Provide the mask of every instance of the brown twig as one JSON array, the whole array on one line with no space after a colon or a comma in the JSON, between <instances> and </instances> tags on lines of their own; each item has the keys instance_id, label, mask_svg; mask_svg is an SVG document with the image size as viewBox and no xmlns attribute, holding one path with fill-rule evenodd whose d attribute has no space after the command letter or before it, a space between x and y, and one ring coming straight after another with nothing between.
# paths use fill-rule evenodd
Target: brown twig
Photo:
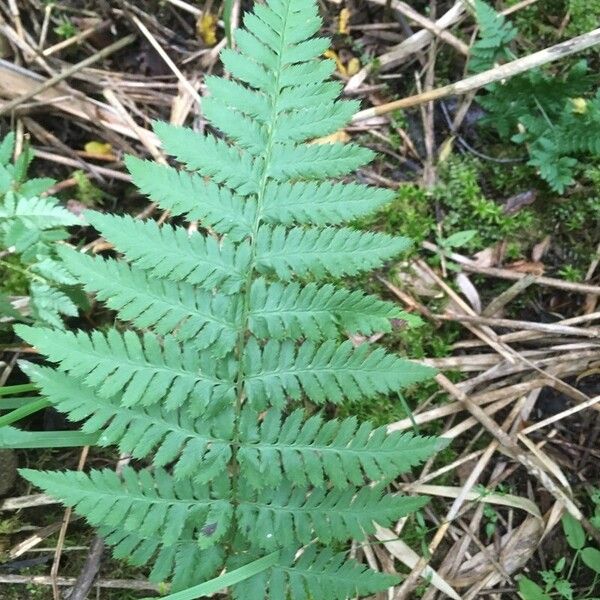
<instances>
[{"instance_id":1,"label":"brown twig","mask_svg":"<svg viewBox=\"0 0 600 600\"><path fill-rule=\"evenodd\" d=\"M420 105L424 103L455 95L461 95L530 70L584 50L600 43L600 28L569 40L469 77L457 82L432 90L360 111L354 116L352 123L389 113L398 110Z\"/></svg>"},{"instance_id":2,"label":"brown twig","mask_svg":"<svg viewBox=\"0 0 600 600\"><path fill-rule=\"evenodd\" d=\"M95 63L132 43L136 39L136 35L130 34L99 51L95 54L69 67L62 72L46 80L22 96L16 98L0 107L0 116L11 112L21 104L35 97L39 94L55 86L77 72Z\"/></svg>"}]
</instances>

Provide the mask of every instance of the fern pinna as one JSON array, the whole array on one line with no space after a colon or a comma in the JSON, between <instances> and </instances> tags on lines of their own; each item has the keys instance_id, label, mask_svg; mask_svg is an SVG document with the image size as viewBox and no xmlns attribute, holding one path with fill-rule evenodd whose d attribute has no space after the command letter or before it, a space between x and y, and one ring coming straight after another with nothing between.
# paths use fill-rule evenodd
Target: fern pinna
<instances>
[{"instance_id":1,"label":"fern pinna","mask_svg":"<svg viewBox=\"0 0 600 600\"><path fill-rule=\"evenodd\" d=\"M22 326L18 333L59 367L24 367L55 406L90 432L99 432L99 444L114 444L137 459L150 459L151 469L125 469L120 477L110 470L60 473L25 470L22 475L86 517L115 548L115 554L141 565L153 561L152 580L171 580L173 589L185 588L276 551L277 564L231 588L235 598L341 599L384 589L396 582L394 577L371 571L345 556L343 541L362 540L375 529L374 521L385 526L423 505L425 499L386 493L386 484L436 451L440 440L386 431L355 419L327 420L306 401L319 407L391 393L430 376L430 369L369 346L338 341L341 335L390 331L390 320L404 316L395 305L341 286L338 278L368 271L408 248L407 239L359 231L342 224L372 212L392 198L388 191L335 181L374 158L372 152L352 144L310 144L311 139L331 133L347 123L358 104L337 99L341 85L328 80L335 64L318 58L328 48L328 40L314 36L321 26L314 0L270 0L245 16L245 29L236 32L237 50L224 49L221 60L234 79L206 77L209 96L203 101L202 112L226 139L160 123L154 126L167 152L188 166L186 172L129 157L127 166L140 189L173 215L200 221L206 232L190 234L185 228L102 214L89 214L89 221L126 257L127 263L62 249L62 259L79 281L137 329L70 333Z\"/></svg>"}]
</instances>

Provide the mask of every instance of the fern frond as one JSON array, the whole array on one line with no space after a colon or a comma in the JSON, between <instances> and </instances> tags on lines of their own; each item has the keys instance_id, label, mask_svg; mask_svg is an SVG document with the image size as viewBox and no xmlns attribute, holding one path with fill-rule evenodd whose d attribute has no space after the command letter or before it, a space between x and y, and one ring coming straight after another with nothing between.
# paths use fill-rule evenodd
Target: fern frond
<instances>
[{"instance_id":1,"label":"fern frond","mask_svg":"<svg viewBox=\"0 0 600 600\"><path fill-rule=\"evenodd\" d=\"M187 128L173 126L163 122L156 122L153 128L163 143L166 152L187 165L189 169L197 172L202 175L211 177L214 182L235 190L237 194L244 196L256 193L258 189L259 174L258 165L247 155L242 154L222 141L210 136L202 136Z\"/></svg>"},{"instance_id":2,"label":"fern frond","mask_svg":"<svg viewBox=\"0 0 600 600\"><path fill-rule=\"evenodd\" d=\"M149 270L154 276L201 285L205 289L211 289L218 285L224 293L234 293L239 291L249 266L250 256L250 247L245 242L236 246L226 239L221 243L211 237L207 237L196 233L190 234L182 227L159 226L153 221L140 221L128 216L118 217L88 212L88 219L103 235L109 241L115 244L134 265Z\"/></svg>"},{"instance_id":3,"label":"fern frond","mask_svg":"<svg viewBox=\"0 0 600 600\"><path fill-rule=\"evenodd\" d=\"M398 583L398 577L372 571L356 561L347 559L344 553L335 553L328 549L319 550L314 544L304 549L298 558L294 559L294 552L290 551L282 554L279 564L265 572L258 575L235 586L234 593L235 600L278 600L288 597L294 600L308 600L315 598L326 600L343 600L385 589Z\"/></svg>"},{"instance_id":4,"label":"fern frond","mask_svg":"<svg viewBox=\"0 0 600 600\"><path fill-rule=\"evenodd\" d=\"M395 305L364 294L359 291L351 291L328 284L320 286L312 282L302 286L294 282L286 285L279 283L267 284L263 278L255 280L250 291L249 329L257 338L294 339L306 338L314 341L337 337L339 329L351 333L369 335L375 332L391 332L390 319L401 319L406 314Z\"/></svg>"},{"instance_id":5,"label":"fern frond","mask_svg":"<svg viewBox=\"0 0 600 600\"><path fill-rule=\"evenodd\" d=\"M422 365L401 359L378 348L372 351L367 343L355 348L349 340L341 344L330 340L319 346L307 341L298 348L290 341L278 342L271 339L262 350L252 337L247 344L245 355L245 389L252 406L263 408L269 404L281 408L285 405L287 396L299 401L303 393L314 403L321 404L328 402L339 403L345 398L354 401L396 391L410 384L430 378L435 371Z\"/></svg>"},{"instance_id":6,"label":"fern frond","mask_svg":"<svg viewBox=\"0 0 600 600\"><path fill-rule=\"evenodd\" d=\"M230 412L226 412L213 419L193 418L188 411L169 411L159 405L146 407L138 405L127 407L118 393L111 397L102 396L79 380L56 370L27 363L21 363L21 368L39 387L42 393L56 409L65 414L73 422L84 421L80 429L85 433L101 433L98 443L102 446L117 445L120 451L138 459L151 456L153 465L160 468L171 464L176 478L192 478L201 483L210 481L224 469L231 457L232 420ZM199 461L203 467L198 470Z\"/></svg>"},{"instance_id":7,"label":"fern frond","mask_svg":"<svg viewBox=\"0 0 600 600\"><path fill-rule=\"evenodd\" d=\"M117 311L121 319L133 322L140 329L151 327L159 336L172 332L181 341L191 341L199 349L210 348L221 356L232 350L236 343L238 318L235 304L230 296L209 293L184 282L172 282L151 277L144 271L115 260L92 257L65 247L58 251L69 271L79 279L87 291L95 292L99 300L105 301L108 307Z\"/></svg>"},{"instance_id":8,"label":"fern frond","mask_svg":"<svg viewBox=\"0 0 600 600\"><path fill-rule=\"evenodd\" d=\"M193 528L193 534L200 548L214 545L227 531L231 521L232 507L226 500L214 498L208 486L188 480L176 480L162 469L136 471L126 466L122 473L122 479L112 470L92 470L88 475L81 472L52 472L23 469L19 472L27 480L56 497L93 525L101 525L118 528L144 536L159 536L163 544L168 546L177 543L186 525Z\"/></svg>"},{"instance_id":9,"label":"fern frond","mask_svg":"<svg viewBox=\"0 0 600 600\"><path fill-rule=\"evenodd\" d=\"M355 417L324 422L321 416L317 415L305 419L303 410L296 410L283 419L280 411L269 409L259 427L254 411L247 410L243 413L241 428L243 443L237 455L245 477L254 487L278 486L284 477L297 485L323 487L328 482L340 489L363 484L365 480L378 481L389 481L425 460L444 446L439 439L398 432L388 433L385 427L374 428L369 422L358 423Z\"/></svg>"},{"instance_id":10,"label":"fern frond","mask_svg":"<svg viewBox=\"0 0 600 600\"><path fill-rule=\"evenodd\" d=\"M379 233L365 233L348 228L297 228L287 229L280 226L273 228L264 226L259 229L256 239L256 269L262 273L275 272L280 279L289 280L293 274L320 277L331 275L335 277L354 275L380 266L386 261L406 250L411 245L407 239Z\"/></svg>"},{"instance_id":11,"label":"fern frond","mask_svg":"<svg viewBox=\"0 0 600 600\"><path fill-rule=\"evenodd\" d=\"M61 370L83 379L86 385L97 389L102 396L110 397L123 390L122 402L126 407L140 403L145 406L164 401L167 409L171 410L189 402L195 415L199 415L209 408L214 410L219 404L232 398L233 384L225 379L224 366L205 353L201 358L192 348L182 347L172 336L165 336L162 340L150 333L144 333L141 338L130 330L122 334L113 328L104 333L95 330L89 335L83 332L73 333L19 325L16 330L21 337L47 355L50 360L59 364Z\"/></svg>"},{"instance_id":12,"label":"fern frond","mask_svg":"<svg viewBox=\"0 0 600 600\"><path fill-rule=\"evenodd\" d=\"M240 529L254 546L270 551L281 548L310 544L316 534L321 543L328 545L335 541L344 541L349 539L364 540L366 535L375 533L375 523L386 527L400 518L426 505L428 499L424 497L408 497L397 495L383 495L381 488L366 487L327 491L321 488L311 490L283 483L275 490L267 487L252 500L244 498L237 508L237 517Z\"/></svg>"},{"instance_id":13,"label":"fern frond","mask_svg":"<svg viewBox=\"0 0 600 600\"><path fill-rule=\"evenodd\" d=\"M396 306L360 292L344 289L336 279L379 267L409 248L407 239L363 232L346 225L373 212L392 199L393 193L338 180L373 159L374 152L351 143L317 144L309 141L342 128L358 105L338 98L342 86L329 80L336 64L319 58L330 43L313 35L322 27L315 0L265 0L244 17L245 29L236 30L236 47L221 54L229 78L208 77L203 112L209 121L208 135L162 123L153 126L167 153L186 165L184 172L129 157L128 166L140 190L173 215L200 223L197 229L92 213L88 219L128 262L98 259L65 249L61 254L70 273L138 330L68 333L21 327L19 333L57 365L56 369L33 368L31 375L51 402L89 433L152 465L154 472L125 470L122 479L106 472L50 474L25 471L25 476L96 524L118 556L128 556L137 564L154 561L152 578L174 578L175 588L251 562L273 548L280 552L278 565L235 587L234 595L245 600L339 600L384 589L397 581L323 548L353 538L364 540L379 522L386 525L423 505L424 499L385 495L385 486L398 475L431 456L442 445L438 440L396 433L351 419L329 421L294 408L309 401L321 405L389 394L429 376L432 370L382 350L338 340L348 333L390 332L392 320L406 316Z\"/></svg>"},{"instance_id":14,"label":"fern frond","mask_svg":"<svg viewBox=\"0 0 600 600\"><path fill-rule=\"evenodd\" d=\"M57 200L53 198L24 197L8 193L2 206L0 203L0 226L6 221L10 219L18 219L28 226L38 230L45 230L62 226L81 225L82 221L72 213L57 204Z\"/></svg>"},{"instance_id":15,"label":"fern frond","mask_svg":"<svg viewBox=\"0 0 600 600\"><path fill-rule=\"evenodd\" d=\"M340 224L370 214L393 199L393 192L364 185L354 184L302 182L277 184L273 182L266 186L262 214L268 223L290 225L297 223L311 225L330 225Z\"/></svg>"},{"instance_id":16,"label":"fern frond","mask_svg":"<svg viewBox=\"0 0 600 600\"><path fill-rule=\"evenodd\" d=\"M277 181L287 181L291 179L323 179L327 177L340 177L372 161L374 157L374 152L351 143L347 144L333 143L331 144L305 144L301 145L285 144L275 144L271 160L267 166L267 175Z\"/></svg>"},{"instance_id":17,"label":"fern frond","mask_svg":"<svg viewBox=\"0 0 600 600\"><path fill-rule=\"evenodd\" d=\"M30 286L30 302L32 315L41 322L57 328L62 328L63 326L61 315L75 317L78 313L77 307L73 301L64 292L45 283L39 282L33 282Z\"/></svg>"},{"instance_id":18,"label":"fern frond","mask_svg":"<svg viewBox=\"0 0 600 600\"><path fill-rule=\"evenodd\" d=\"M503 16L482 0L475 0L475 9L479 32L478 38L472 46L469 61L469 69L474 72L479 72L491 68L498 59L505 59L511 57L506 47L516 36L518 32L514 26Z\"/></svg>"},{"instance_id":19,"label":"fern frond","mask_svg":"<svg viewBox=\"0 0 600 600\"><path fill-rule=\"evenodd\" d=\"M235 241L241 240L251 233L254 220L256 216L256 203L251 199L244 200L226 188L220 187L213 182L207 182L202 176L177 170L171 167L129 156L125 159L127 167L140 191L147 195L164 209L175 215L185 214L189 220L199 220L219 233L228 235Z\"/></svg>"}]
</instances>

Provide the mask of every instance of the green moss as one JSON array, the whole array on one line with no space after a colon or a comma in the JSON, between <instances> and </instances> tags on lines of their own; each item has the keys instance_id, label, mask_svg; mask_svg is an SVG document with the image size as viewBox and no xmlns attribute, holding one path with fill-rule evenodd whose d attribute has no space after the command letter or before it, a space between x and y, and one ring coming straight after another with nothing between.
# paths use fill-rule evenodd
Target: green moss
<instances>
[{"instance_id":1,"label":"green moss","mask_svg":"<svg viewBox=\"0 0 600 600\"><path fill-rule=\"evenodd\" d=\"M29 280L18 256L12 254L4 257L0 260L0 280L2 283L1 290L2 294L9 296L13 295L18 296L28 294L29 284Z\"/></svg>"},{"instance_id":2,"label":"green moss","mask_svg":"<svg viewBox=\"0 0 600 600\"><path fill-rule=\"evenodd\" d=\"M459 157L450 159L440 171L440 184L434 189L434 197L439 203L444 213L443 228L445 237L460 231L475 230L476 234L465 245L466 250L474 252L493 245L501 240L507 240L515 245L515 253L517 253L521 241L530 241L532 229L536 220L535 214L530 208L526 208L513 215L506 214L501 204L485 195L480 184L479 173L482 162L476 159Z\"/></svg>"},{"instance_id":3,"label":"green moss","mask_svg":"<svg viewBox=\"0 0 600 600\"><path fill-rule=\"evenodd\" d=\"M566 28L565 32L568 37L575 36L582 34L597 28L600 20L600 0L568 0L567 5L569 16L569 22Z\"/></svg>"},{"instance_id":4,"label":"green moss","mask_svg":"<svg viewBox=\"0 0 600 600\"><path fill-rule=\"evenodd\" d=\"M394 201L370 217L357 221L356 226L366 229L373 228L394 235L399 235L411 238L415 243L415 247L422 241L427 238L435 228L435 221L432 209L432 200L424 188L415 184L405 184L400 188Z\"/></svg>"}]
</instances>

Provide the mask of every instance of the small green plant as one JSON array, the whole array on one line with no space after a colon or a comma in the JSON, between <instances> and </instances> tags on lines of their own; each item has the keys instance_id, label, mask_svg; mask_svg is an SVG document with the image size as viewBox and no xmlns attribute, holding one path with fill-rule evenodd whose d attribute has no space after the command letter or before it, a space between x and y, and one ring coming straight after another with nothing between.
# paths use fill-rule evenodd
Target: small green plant
<instances>
[{"instance_id":1,"label":"small green plant","mask_svg":"<svg viewBox=\"0 0 600 600\"><path fill-rule=\"evenodd\" d=\"M76 281L61 264L56 255L57 242L68 237L66 226L81 225L83 221L58 204L58 199L43 195L56 181L46 178L29 179L26 174L34 155L27 146L13 163L15 136L10 132L0 144L0 272L7 275L16 273L20 281L25 287L22 292L29 295L28 315L36 321L59 327L63 326L61 315L72 316L77 315L77 307L68 294L68 286L74 285ZM0 316L10 320L23 320L22 314L15 309L9 298L5 287L4 295L0 295ZM4 281L10 280L6 275Z\"/></svg>"},{"instance_id":2,"label":"small green plant","mask_svg":"<svg viewBox=\"0 0 600 600\"><path fill-rule=\"evenodd\" d=\"M54 32L61 38L68 39L76 35L78 31L77 28L70 19L66 17L62 17L60 23L54 28Z\"/></svg>"},{"instance_id":3,"label":"small green plant","mask_svg":"<svg viewBox=\"0 0 600 600\"><path fill-rule=\"evenodd\" d=\"M562 557L553 565L552 569L540 571L540 576L543 582L543 587L527 577L520 577L519 582L519 594L523 600L550 600L554 597L564 598L566 600L598 600L591 597L596 589L596 583L600 575L600 550L586 545L586 535L581 523L569 514L565 514L562 519L562 526L568 545L575 553L569 562L566 557ZM593 581L584 595L577 595L574 591L575 587L572 581L575 570L580 564L588 568L593 575Z\"/></svg>"},{"instance_id":4,"label":"small green plant","mask_svg":"<svg viewBox=\"0 0 600 600\"><path fill-rule=\"evenodd\" d=\"M101 205L105 199L106 195L102 190L94 185L90 180L89 176L84 172L80 170L76 170L71 174L76 183L75 193L77 200L87 207L93 207L97 205Z\"/></svg>"},{"instance_id":5,"label":"small green plant","mask_svg":"<svg viewBox=\"0 0 600 600\"><path fill-rule=\"evenodd\" d=\"M574 182L574 175L579 164L577 157L584 155L600 156L600 92L597 88L597 78L591 74L585 59L570 67L562 76L536 69L512 78L505 82L491 85L485 89L489 92L478 100L488 113L482 123L495 129L501 138L525 145L529 154L529 164L537 169L541 177L556 191L561 193ZM511 24L482 0L476 0L476 16L480 26L479 39L474 45L469 64L473 71L481 71L492 67L496 61L512 58L508 45L514 38L517 32Z\"/></svg>"},{"instance_id":6,"label":"small green plant","mask_svg":"<svg viewBox=\"0 0 600 600\"><path fill-rule=\"evenodd\" d=\"M84 421L81 431L151 464L151 468L81 472L21 471L24 477L84 515L115 548L115 555L139 565L152 564L153 581L171 579L173 591L193 587L176 598L192 598L228 587L232 596L241 599L339 600L382 590L399 581L348 558L345 543L352 538L364 543L376 522L385 526L425 505L426 499L389 493L385 485L444 446L441 440L388 431L352 417L326 421L323 408L343 402L373 399L429 378L432 370L365 343L356 347L340 335L391 331L391 320L405 316L396 305L342 286L340 278L369 271L409 248L408 239L343 226L390 202L394 194L364 185L335 181L373 159L373 152L350 143L314 145L309 140L335 132L350 119L358 103L337 100L341 86L329 80L335 64L320 59L330 41L315 36L321 25L315 0L269 0L244 17L245 29L236 30L237 50L224 49L221 60L234 79L206 77L209 96L203 100L203 113L226 139L158 122L154 127L166 151L188 166L188 172L133 158L126 162L137 186L173 215L201 221L207 230L190 234L186 228L91 212L88 219L129 261L106 260L63 248L59 253L74 276L138 330L120 327L88 333L19 326L18 333L59 367L23 366L51 403L75 421ZM226 568L226 575L205 582Z\"/></svg>"},{"instance_id":7,"label":"small green plant","mask_svg":"<svg viewBox=\"0 0 600 600\"><path fill-rule=\"evenodd\" d=\"M489 69L497 62L502 62L511 59L512 55L508 46L518 34L517 30L504 16L499 14L483 0L475 0L475 13L479 29L478 38L472 46L469 58L469 69L476 73Z\"/></svg>"}]
</instances>

